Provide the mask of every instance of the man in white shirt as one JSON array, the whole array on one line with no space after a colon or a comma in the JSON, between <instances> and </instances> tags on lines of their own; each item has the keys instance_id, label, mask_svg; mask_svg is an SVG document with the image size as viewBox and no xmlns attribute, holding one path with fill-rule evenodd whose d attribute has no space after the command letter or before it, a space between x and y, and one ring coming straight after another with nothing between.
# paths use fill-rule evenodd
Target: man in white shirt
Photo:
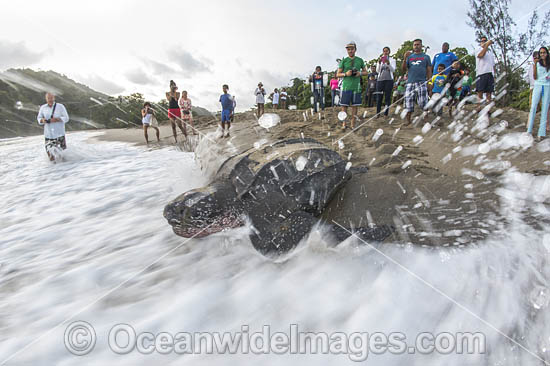
<instances>
[{"instance_id":1,"label":"man in white shirt","mask_svg":"<svg viewBox=\"0 0 550 366\"><path fill-rule=\"evenodd\" d=\"M492 40L487 41L487 37L483 36L480 39L480 48L477 49L475 53L476 57L476 76L477 74L476 88L479 100L483 98L484 93L489 104L492 99L492 94L494 91L494 68L495 62L493 54L489 51L489 47L493 44Z\"/></svg>"},{"instance_id":2,"label":"man in white shirt","mask_svg":"<svg viewBox=\"0 0 550 366\"><path fill-rule=\"evenodd\" d=\"M51 161L55 161L55 157L52 152L52 148L55 147L63 149L66 149L65 130L65 124L69 121L69 117L64 105L55 102L55 96L51 93L47 93L45 97L47 103L41 106L37 118L38 124L44 126L45 145L46 151Z\"/></svg>"}]
</instances>

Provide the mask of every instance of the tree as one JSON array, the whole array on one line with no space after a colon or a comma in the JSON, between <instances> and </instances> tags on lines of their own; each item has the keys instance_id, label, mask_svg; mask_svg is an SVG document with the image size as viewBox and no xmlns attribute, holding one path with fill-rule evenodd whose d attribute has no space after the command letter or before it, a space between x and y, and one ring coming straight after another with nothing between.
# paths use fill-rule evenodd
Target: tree
<instances>
[{"instance_id":1,"label":"tree","mask_svg":"<svg viewBox=\"0 0 550 366\"><path fill-rule=\"evenodd\" d=\"M535 10L529 20L526 32L519 33L515 22L509 14L509 8L510 0L469 0L471 9L468 13L469 20L467 24L473 27L477 37L485 36L494 42L494 46L490 50L495 55L497 62L497 70L502 73L506 73L505 80L510 90L518 90L523 85L521 72L517 69L529 58L533 50L547 42L548 34L548 27L550 23L550 11L546 13L540 25L537 11ZM509 102L508 94L504 101Z\"/></svg>"},{"instance_id":2,"label":"tree","mask_svg":"<svg viewBox=\"0 0 550 366\"><path fill-rule=\"evenodd\" d=\"M396 69L394 74L395 81L400 76L404 76L401 66L404 59L404 56L406 52L413 49L413 42L412 40L408 40L404 42L403 43L399 48L391 57L395 59L396 63Z\"/></svg>"}]
</instances>

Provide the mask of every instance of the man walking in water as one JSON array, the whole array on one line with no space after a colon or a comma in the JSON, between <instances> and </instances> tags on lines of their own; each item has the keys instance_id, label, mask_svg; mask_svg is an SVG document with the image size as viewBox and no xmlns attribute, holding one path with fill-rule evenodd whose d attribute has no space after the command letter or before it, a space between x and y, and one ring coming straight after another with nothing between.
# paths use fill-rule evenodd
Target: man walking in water
<instances>
[{"instance_id":1,"label":"man walking in water","mask_svg":"<svg viewBox=\"0 0 550 366\"><path fill-rule=\"evenodd\" d=\"M50 161L54 161L56 156L52 153L54 148L66 149L65 129L65 125L69 120L68 114L63 104L57 103L55 101L55 97L52 93L48 93L45 95L46 103L40 107L37 119L39 125L44 126L45 146Z\"/></svg>"}]
</instances>

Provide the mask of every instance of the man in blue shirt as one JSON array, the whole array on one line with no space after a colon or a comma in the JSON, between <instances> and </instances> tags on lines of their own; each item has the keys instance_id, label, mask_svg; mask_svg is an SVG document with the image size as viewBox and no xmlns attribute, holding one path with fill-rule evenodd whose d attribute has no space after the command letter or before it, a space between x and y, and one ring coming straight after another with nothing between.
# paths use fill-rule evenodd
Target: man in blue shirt
<instances>
[{"instance_id":1,"label":"man in blue shirt","mask_svg":"<svg viewBox=\"0 0 550 366\"><path fill-rule=\"evenodd\" d=\"M427 80L431 79L432 73L430 57L423 52L422 40L416 38L413 42L413 52L409 51L406 52L403 62L402 67L403 72L407 72L408 79L405 94L405 108L407 111L407 125L411 124L411 116L414 109L414 105L415 99L420 108L424 109L428 101Z\"/></svg>"},{"instance_id":2,"label":"man in blue shirt","mask_svg":"<svg viewBox=\"0 0 550 366\"><path fill-rule=\"evenodd\" d=\"M443 64L445 67L444 74L448 76L453 62L458 60L457 56L453 52L449 52L449 45L446 41L442 46L442 52L435 55L432 64L432 70L437 70L439 64Z\"/></svg>"},{"instance_id":3,"label":"man in blue shirt","mask_svg":"<svg viewBox=\"0 0 550 366\"><path fill-rule=\"evenodd\" d=\"M221 122L222 132L222 137L229 137L229 131L231 120L231 116L233 113L234 105L234 101L232 96L228 92L229 87L226 83L222 86L224 94L221 95L219 100L222 106ZM225 125L227 125L227 133L225 133Z\"/></svg>"}]
</instances>

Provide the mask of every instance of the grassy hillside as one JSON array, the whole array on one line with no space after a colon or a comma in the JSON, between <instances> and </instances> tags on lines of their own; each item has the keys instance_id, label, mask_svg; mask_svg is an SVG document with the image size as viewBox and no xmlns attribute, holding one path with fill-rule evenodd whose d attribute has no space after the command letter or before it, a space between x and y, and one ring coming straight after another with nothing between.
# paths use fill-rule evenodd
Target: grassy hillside
<instances>
[{"instance_id":1,"label":"grassy hillside","mask_svg":"<svg viewBox=\"0 0 550 366\"><path fill-rule=\"evenodd\" d=\"M2 114L0 121L0 138L34 135L43 133L43 128L37 124L36 117L40 105L45 103L44 96L47 91L53 91L56 95L56 100L66 106L70 117L70 122L66 126L68 131L77 130L107 128L120 128L141 126L141 119L140 110L144 100L143 95L136 93L126 96L113 97L96 91L65 76L53 71L34 71L30 69L10 69L0 74L0 110ZM208 111L199 107L193 107L193 115L210 115ZM164 116L165 113L160 112L158 116Z\"/></svg>"}]
</instances>

